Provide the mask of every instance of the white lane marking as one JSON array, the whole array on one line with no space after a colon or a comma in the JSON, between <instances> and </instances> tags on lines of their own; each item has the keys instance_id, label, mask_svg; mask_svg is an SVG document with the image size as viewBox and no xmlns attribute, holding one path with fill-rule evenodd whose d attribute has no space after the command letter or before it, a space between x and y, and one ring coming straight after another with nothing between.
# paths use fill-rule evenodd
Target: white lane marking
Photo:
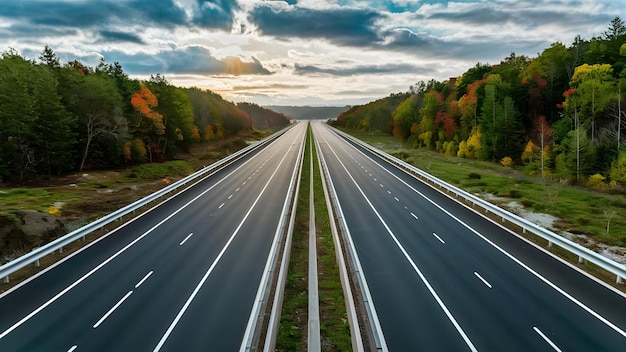
<instances>
[{"instance_id":1,"label":"white lane marking","mask_svg":"<svg viewBox=\"0 0 626 352\"><path fill-rule=\"evenodd\" d=\"M226 204L224 203L220 204L220 206L218 208L220 209Z\"/></svg>"},{"instance_id":2,"label":"white lane marking","mask_svg":"<svg viewBox=\"0 0 626 352\"><path fill-rule=\"evenodd\" d=\"M78 346L76 345L72 346L67 352L72 352L76 350Z\"/></svg>"},{"instance_id":3,"label":"white lane marking","mask_svg":"<svg viewBox=\"0 0 626 352\"><path fill-rule=\"evenodd\" d=\"M181 246L194 234L192 233L191 233L185 237L179 244L179 246Z\"/></svg>"},{"instance_id":4,"label":"white lane marking","mask_svg":"<svg viewBox=\"0 0 626 352\"><path fill-rule=\"evenodd\" d=\"M492 285L477 272L474 272L474 275L480 279L487 287L491 289L492 287Z\"/></svg>"},{"instance_id":5,"label":"white lane marking","mask_svg":"<svg viewBox=\"0 0 626 352\"><path fill-rule=\"evenodd\" d=\"M433 233L433 236L437 238L442 244L445 244L445 241L439 236L435 233Z\"/></svg>"},{"instance_id":6,"label":"white lane marking","mask_svg":"<svg viewBox=\"0 0 626 352\"><path fill-rule=\"evenodd\" d=\"M382 184L380 184L380 187L384 187L384 185Z\"/></svg>"},{"instance_id":7,"label":"white lane marking","mask_svg":"<svg viewBox=\"0 0 626 352\"><path fill-rule=\"evenodd\" d=\"M379 163L368 157L367 158L376 164L385 171L432 204L446 214L472 232L487 243L506 256L559 293L609 327L622 336L626 337L626 332L593 310L549 280L512 255L484 236L476 230L448 211L431 199L413 187L396 175L379 164ZM364 153L355 148L354 149L358 152L367 157Z\"/></svg>"},{"instance_id":8,"label":"white lane marking","mask_svg":"<svg viewBox=\"0 0 626 352\"><path fill-rule=\"evenodd\" d=\"M373 176L370 172L369 175L371 178Z\"/></svg>"},{"instance_id":9,"label":"white lane marking","mask_svg":"<svg viewBox=\"0 0 626 352\"><path fill-rule=\"evenodd\" d=\"M532 328L556 351L558 352L562 352L562 350L548 338L539 328L535 327Z\"/></svg>"},{"instance_id":10,"label":"white lane marking","mask_svg":"<svg viewBox=\"0 0 626 352\"><path fill-rule=\"evenodd\" d=\"M416 216L413 212L409 213L417 220L419 219L417 215Z\"/></svg>"},{"instance_id":11,"label":"white lane marking","mask_svg":"<svg viewBox=\"0 0 626 352\"><path fill-rule=\"evenodd\" d=\"M388 190L387 192L390 196L391 195L391 191Z\"/></svg>"},{"instance_id":12,"label":"white lane marking","mask_svg":"<svg viewBox=\"0 0 626 352\"><path fill-rule=\"evenodd\" d=\"M153 271L151 271L147 273L135 286L136 289L140 287L153 273Z\"/></svg>"},{"instance_id":13,"label":"white lane marking","mask_svg":"<svg viewBox=\"0 0 626 352\"><path fill-rule=\"evenodd\" d=\"M249 176L251 177L248 177L248 181L249 180L253 177Z\"/></svg>"},{"instance_id":14,"label":"white lane marking","mask_svg":"<svg viewBox=\"0 0 626 352\"><path fill-rule=\"evenodd\" d=\"M426 278L405 249L379 213L361 188L357 183L333 149L331 149L336 158L366 201L397 246L401 251L406 259L417 274L428 290L455 328L472 352L478 352L478 351L462 328Z\"/></svg>"},{"instance_id":15,"label":"white lane marking","mask_svg":"<svg viewBox=\"0 0 626 352\"><path fill-rule=\"evenodd\" d=\"M247 181L245 181L241 184L244 185L245 185Z\"/></svg>"},{"instance_id":16,"label":"white lane marking","mask_svg":"<svg viewBox=\"0 0 626 352\"><path fill-rule=\"evenodd\" d=\"M227 199L230 200L233 196L233 194L229 195Z\"/></svg>"},{"instance_id":17,"label":"white lane marking","mask_svg":"<svg viewBox=\"0 0 626 352\"><path fill-rule=\"evenodd\" d=\"M405 208L403 209L408 210L408 207L406 206L403 207Z\"/></svg>"},{"instance_id":18,"label":"white lane marking","mask_svg":"<svg viewBox=\"0 0 626 352\"><path fill-rule=\"evenodd\" d=\"M132 290L131 290L112 307L105 315L100 318L93 327L94 329L96 328L103 322L121 305L133 292Z\"/></svg>"},{"instance_id":19,"label":"white lane marking","mask_svg":"<svg viewBox=\"0 0 626 352\"><path fill-rule=\"evenodd\" d=\"M159 352L161 349L184 314L220 260L226 251L234 240L236 236L266 190L289 153L285 153L283 157L253 203L237 227L206 272L172 322L152 352Z\"/></svg>"},{"instance_id":20,"label":"white lane marking","mask_svg":"<svg viewBox=\"0 0 626 352\"><path fill-rule=\"evenodd\" d=\"M241 189L239 188L238 188L234 191L237 192Z\"/></svg>"},{"instance_id":21,"label":"white lane marking","mask_svg":"<svg viewBox=\"0 0 626 352\"><path fill-rule=\"evenodd\" d=\"M393 198L398 202L399 202L399 199L396 197Z\"/></svg>"},{"instance_id":22,"label":"white lane marking","mask_svg":"<svg viewBox=\"0 0 626 352\"><path fill-rule=\"evenodd\" d=\"M374 178L374 181L377 181L377 178Z\"/></svg>"},{"instance_id":23,"label":"white lane marking","mask_svg":"<svg viewBox=\"0 0 626 352\"><path fill-rule=\"evenodd\" d=\"M145 237L161 225L180 212L224 181L226 179L236 173L240 169L253 159L249 159L241 165L195 197L189 201L149 229L140 236L128 244L111 256L84 275L33 311L0 334L0 340L47 307L61 297L66 293L78 285L118 256ZM91 243L97 243L100 240L97 240ZM207 178L208 176L199 181L199 182Z\"/></svg>"}]
</instances>

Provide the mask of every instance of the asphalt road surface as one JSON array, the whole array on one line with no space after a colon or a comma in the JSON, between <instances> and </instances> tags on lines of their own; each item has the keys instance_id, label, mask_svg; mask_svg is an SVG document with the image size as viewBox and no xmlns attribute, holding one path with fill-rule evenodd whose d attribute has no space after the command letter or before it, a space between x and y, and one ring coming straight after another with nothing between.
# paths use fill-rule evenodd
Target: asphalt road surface
<instances>
[{"instance_id":1,"label":"asphalt road surface","mask_svg":"<svg viewBox=\"0 0 626 352\"><path fill-rule=\"evenodd\" d=\"M626 351L626 298L549 255L360 148L355 147L335 134L323 123L313 123L315 136L327 163L347 225L365 276L379 320L386 345L390 351L564 351L571 352Z\"/></svg>"},{"instance_id":2,"label":"asphalt road surface","mask_svg":"<svg viewBox=\"0 0 626 352\"><path fill-rule=\"evenodd\" d=\"M76 254L0 298L0 351L235 351L240 348L263 271L287 195L287 191L305 136L306 124L302 123L292 128L268 146L224 168Z\"/></svg>"}]
</instances>

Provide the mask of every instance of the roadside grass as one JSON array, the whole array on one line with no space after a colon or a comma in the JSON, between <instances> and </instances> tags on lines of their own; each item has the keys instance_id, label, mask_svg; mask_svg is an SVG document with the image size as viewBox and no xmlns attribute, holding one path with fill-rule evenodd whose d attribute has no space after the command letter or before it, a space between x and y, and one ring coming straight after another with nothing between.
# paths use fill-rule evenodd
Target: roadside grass
<instances>
[{"instance_id":1,"label":"roadside grass","mask_svg":"<svg viewBox=\"0 0 626 352\"><path fill-rule=\"evenodd\" d=\"M18 210L32 210L44 212L48 212L49 208L58 202L66 203L75 201L80 198L76 193L71 190L59 192L42 189L18 188L9 188L0 190L0 207L3 213Z\"/></svg>"},{"instance_id":2,"label":"roadside grass","mask_svg":"<svg viewBox=\"0 0 626 352\"><path fill-rule=\"evenodd\" d=\"M331 226L322 184L316 149L313 147L314 189L314 202L317 235L318 271L318 282L320 306L320 330L322 351L352 351L352 346L349 322L348 322L339 269L337 262L335 248L331 230Z\"/></svg>"},{"instance_id":3,"label":"roadside grass","mask_svg":"<svg viewBox=\"0 0 626 352\"><path fill-rule=\"evenodd\" d=\"M309 168L310 156L307 148L305 152L296 209L295 221L288 269L279 328L276 343L276 351L296 351L307 351L308 309L308 223L309 216L310 172Z\"/></svg>"},{"instance_id":4,"label":"roadside grass","mask_svg":"<svg viewBox=\"0 0 626 352\"><path fill-rule=\"evenodd\" d=\"M581 187L563 185L554 181L543 181L541 177L527 175L513 168L503 166L497 163L473 160L448 156L436 152L413 148L404 144L393 137L380 133L363 132L344 130L346 132L443 180L468 192L483 196L490 194L502 199L498 200L488 199L499 205L505 205L514 201L522 205L527 211L549 214L561 219L554 224L554 229L585 235L598 242L608 245L626 247L626 199L623 195L604 193ZM610 232L605 231L610 218ZM477 177L471 178L469 174L480 175Z\"/></svg>"},{"instance_id":5,"label":"roadside grass","mask_svg":"<svg viewBox=\"0 0 626 352\"><path fill-rule=\"evenodd\" d=\"M144 164L133 167L128 177L143 180L159 179L162 178L176 176L185 176L190 174L194 171L189 162L182 160L175 160L161 163Z\"/></svg>"}]
</instances>

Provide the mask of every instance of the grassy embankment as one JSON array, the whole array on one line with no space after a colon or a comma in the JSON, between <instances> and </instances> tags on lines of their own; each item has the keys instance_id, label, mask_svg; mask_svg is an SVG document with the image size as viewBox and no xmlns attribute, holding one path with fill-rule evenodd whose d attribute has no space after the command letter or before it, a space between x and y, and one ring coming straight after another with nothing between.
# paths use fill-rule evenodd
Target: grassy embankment
<instances>
[{"instance_id":1,"label":"grassy embankment","mask_svg":"<svg viewBox=\"0 0 626 352\"><path fill-rule=\"evenodd\" d=\"M335 252L330 223L326 206L316 152L314 147L313 151L314 179L314 201L317 237L319 303L320 313L320 330L322 351L351 351L351 339L338 267L336 261ZM307 347L308 301L308 234L310 175L309 165L310 155L307 141L302 173L290 261L280 326L277 342L277 351L306 351ZM308 141L312 138L309 132Z\"/></svg>"}]
</instances>

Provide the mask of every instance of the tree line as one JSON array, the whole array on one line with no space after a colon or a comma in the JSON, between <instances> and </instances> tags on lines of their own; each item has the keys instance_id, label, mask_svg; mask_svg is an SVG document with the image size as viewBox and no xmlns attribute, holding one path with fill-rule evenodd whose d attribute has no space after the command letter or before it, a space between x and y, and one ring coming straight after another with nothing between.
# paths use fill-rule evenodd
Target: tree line
<instances>
[{"instance_id":1,"label":"tree line","mask_svg":"<svg viewBox=\"0 0 626 352\"><path fill-rule=\"evenodd\" d=\"M626 118L623 102L626 91L626 27L620 17L615 17L602 35L585 41L578 35L569 47L560 42L554 43L535 58L511 54L496 65L478 63L460 76L441 82L434 80L416 83L405 93L399 93L362 106L357 106L342 114L332 123L352 129L386 132L419 148L425 148L458 157L500 162L508 166L522 166L531 173L580 183L591 182L602 185L615 184L626 184L626 150L623 131Z\"/></svg>"},{"instance_id":2,"label":"tree line","mask_svg":"<svg viewBox=\"0 0 626 352\"><path fill-rule=\"evenodd\" d=\"M172 85L160 74L153 75L149 80L143 81L129 78L118 62L111 64L102 59L94 69L74 60L62 65L52 49L46 46L37 60L26 59L13 49L3 52L0 58L0 182L24 182L29 179L55 176L78 170L118 168L125 165L169 160L179 152L187 152L194 143L223 139L255 127L249 114L211 91L197 88L183 88ZM290 123L285 116L277 114L270 121L264 122L262 128L276 128Z\"/></svg>"}]
</instances>

